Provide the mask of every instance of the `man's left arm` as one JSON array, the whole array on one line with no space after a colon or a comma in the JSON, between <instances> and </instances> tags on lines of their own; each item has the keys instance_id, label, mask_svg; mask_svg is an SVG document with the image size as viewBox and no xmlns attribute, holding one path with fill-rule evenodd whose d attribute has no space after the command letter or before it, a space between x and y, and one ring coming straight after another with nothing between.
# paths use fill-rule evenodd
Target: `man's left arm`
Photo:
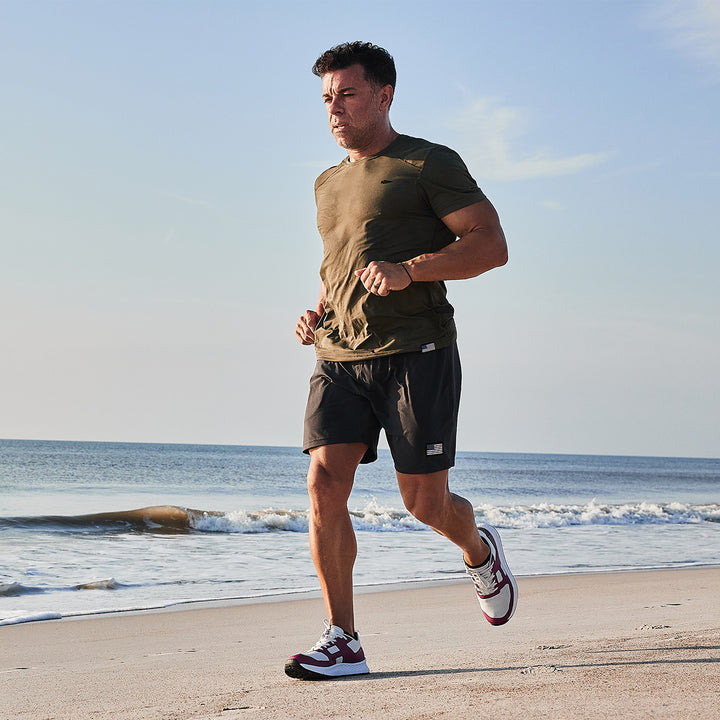
<instances>
[{"instance_id":1,"label":"man's left arm","mask_svg":"<svg viewBox=\"0 0 720 720\"><path fill-rule=\"evenodd\" d=\"M411 281L420 282L440 281L471 278L505 264L508 258L507 245L497 212L489 200L485 199L444 216L442 221L458 239L437 252L423 254L401 263L374 261L356 272L368 292L382 296L406 288Z\"/></svg>"}]
</instances>

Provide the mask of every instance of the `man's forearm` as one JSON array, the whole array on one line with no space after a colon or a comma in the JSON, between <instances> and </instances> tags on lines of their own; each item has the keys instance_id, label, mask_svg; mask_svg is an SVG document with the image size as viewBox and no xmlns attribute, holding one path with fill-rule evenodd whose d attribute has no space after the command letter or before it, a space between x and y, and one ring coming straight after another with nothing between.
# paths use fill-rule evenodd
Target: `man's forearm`
<instances>
[{"instance_id":1,"label":"man's forearm","mask_svg":"<svg viewBox=\"0 0 720 720\"><path fill-rule=\"evenodd\" d=\"M409 273L414 282L424 282L463 279L475 277L496 267L504 265L508 259L507 247L502 229L490 232L478 229L470 232L455 242L436 252L424 254L402 263Z\"/></svg>"}]
</instances>

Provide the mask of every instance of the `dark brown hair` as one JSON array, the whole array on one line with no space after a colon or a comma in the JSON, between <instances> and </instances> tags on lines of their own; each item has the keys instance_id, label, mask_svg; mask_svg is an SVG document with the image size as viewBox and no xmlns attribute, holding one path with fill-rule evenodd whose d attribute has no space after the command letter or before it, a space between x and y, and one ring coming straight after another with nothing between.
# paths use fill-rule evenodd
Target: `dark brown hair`
<instances>
[{"instance_id":1,"label":"dark brown hair","mask_svg":"<svg viewBox=\"0 0 720 720\"><path fill-rule=\"evenodd\" d=\"M396 79L396 71L393 57L383 48L367 42L355 41L338 45L324 52L317 60L312 68L312 72L320 77L329 72L344 69L357 64L361 65L364 69L366 80L377 89L386 85L390 85L395 89Z\"/></svg>"}]
</instances>

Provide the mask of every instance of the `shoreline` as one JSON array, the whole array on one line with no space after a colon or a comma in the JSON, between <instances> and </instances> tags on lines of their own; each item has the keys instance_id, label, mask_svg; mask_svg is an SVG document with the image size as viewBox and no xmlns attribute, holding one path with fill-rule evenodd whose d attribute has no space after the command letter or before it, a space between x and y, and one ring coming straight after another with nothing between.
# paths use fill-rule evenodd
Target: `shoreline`
<instances>
[{"instance_id":1,"label":"shoreline","mask_svg":"<svg viewBox=\"0 0 720 720\"><path fill-rule=\"evenodd\" d=\"M274 593L223 598L181 600L163 605L133 608L70 613L66 614L49 612L25 619L4 621L0 618L0 628L21 625L54 621L77 621L96 618L153 613L180 612L187 610L241 606L322 598L320 589L307 589L298 591L282 591ZM678 565L672 567L664 566L638 567L618 569L596 569L577 571L562 571L529 575L515 574L516 579L548 578L631 573L658 572L681 570L720 568L720 563ZM459 572L457 577L409 580L355 586L354 591L355 595L390 592L400 590L429 588L446 584L463 584L468 581L464 574Z\"/></svg>"},{"instance_id":2,"label":"shoreline","mask_svg":"<svg viewBox=\"0 0 720 720\"><path fill-rule=\"evenodd\" d=\"M453 579L356 594L357 623L372 674L316 683L287 679L282 670L287 656L308 649L320 634L325 613L320 597L297 597L215 607L201 606L67 618L84 622L33 622L0 627L4 650L0 662L0 691L7 716L17 720L90 720L234 720L238 718L285 720L289 717L376 718L387 720L455 720L487 713L500 720L544 713L558 720L574 718L713 718L717 710L717 681L720 626L720 566L518 577L520 599L517 612L509 624L495 629L482 619L470 583Z\"/></svg>"}]
</instances>

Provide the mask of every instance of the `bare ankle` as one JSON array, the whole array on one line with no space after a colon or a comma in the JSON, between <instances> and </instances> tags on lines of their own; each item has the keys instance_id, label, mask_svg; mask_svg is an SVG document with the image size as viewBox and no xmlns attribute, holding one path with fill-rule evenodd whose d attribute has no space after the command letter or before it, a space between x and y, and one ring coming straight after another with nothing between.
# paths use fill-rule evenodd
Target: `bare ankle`
<instances>
[{"instance_id":1,"label":"bare ankle","mask_svg":"<svg viewBox=\"0 0 720 720\"><path fill-rule=\"evenodd\" d=\"M464 559L467 565L471 567L477 567L486 563L490 557L491 553L489 545L481 538L479 536L480 544L479 548L471 553L464 553Z\"/></svg>"}]
</instances>

